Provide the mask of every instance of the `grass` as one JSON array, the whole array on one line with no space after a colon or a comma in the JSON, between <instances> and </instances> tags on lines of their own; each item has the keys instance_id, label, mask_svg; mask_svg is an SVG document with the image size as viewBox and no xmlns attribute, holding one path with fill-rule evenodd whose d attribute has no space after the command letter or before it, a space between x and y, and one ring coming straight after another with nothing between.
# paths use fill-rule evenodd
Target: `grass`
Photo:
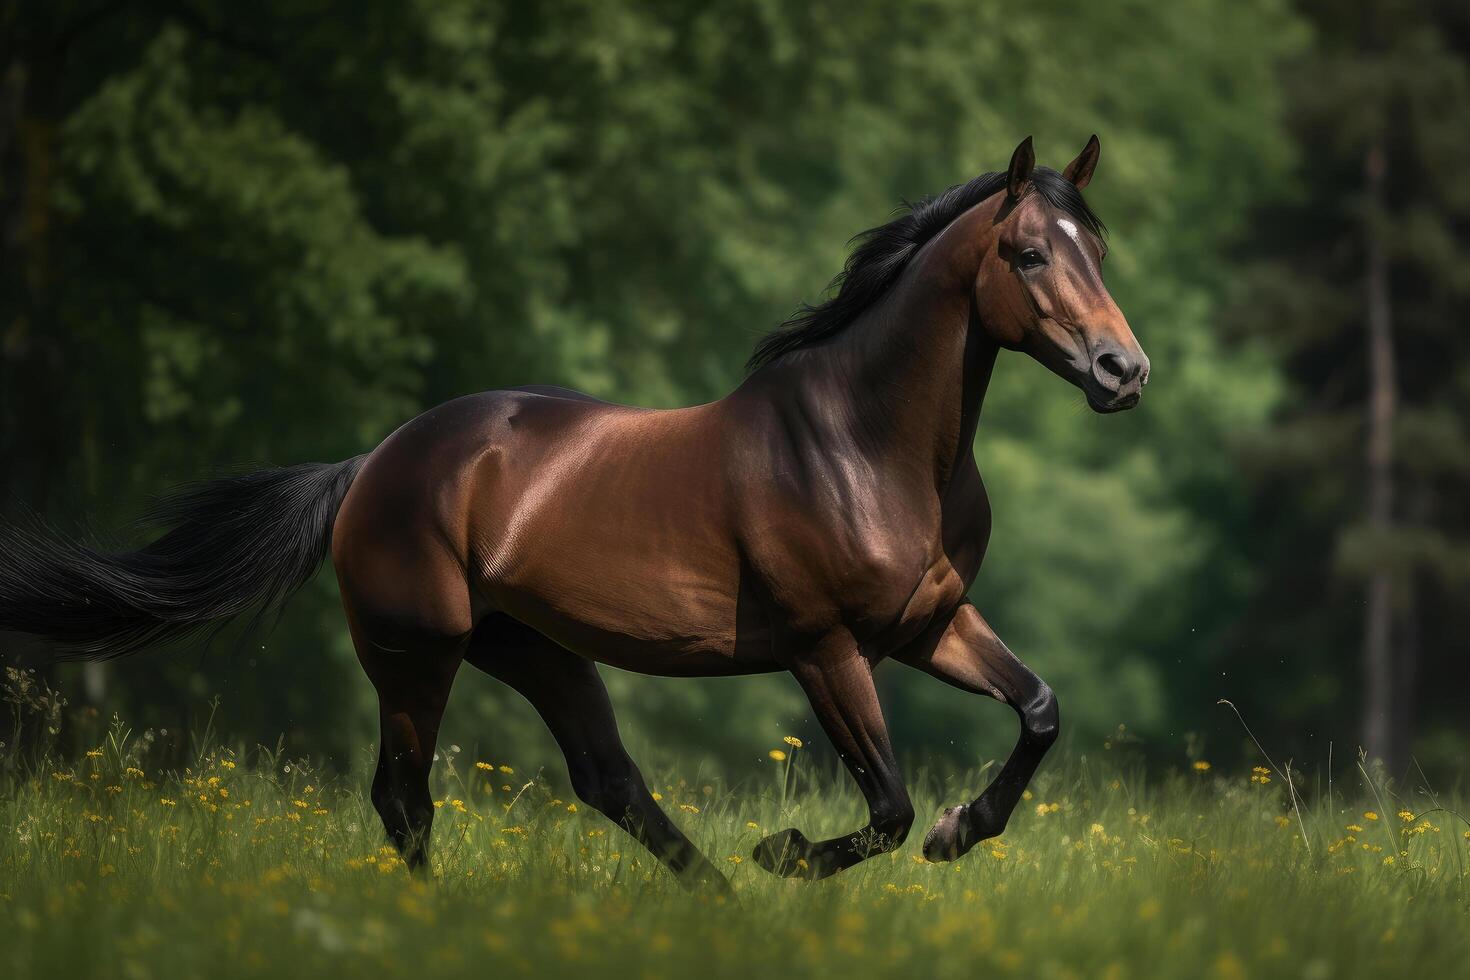
<instances>
[{"instance_id":1,"label":"grass","mask_svg":"<svg viewBox=\"0 0 1470 980\"><path fill-rule=\"evenodd\" d=\"M74 761L13 765L0 784L0 976L210 977L215 976L537 976L579 973L646 978L749 976L944 977L1240 977L1463 976L1470 967L1470 838L1458 817L1429 805L1404 810L1379 787L1348 803L1338 792L1302 806L1300 823L1274 771L1222 772L1201 762L1150 781L1137 769L1075 755L1050 760L1005 835L952 864L926 864L918 856L923 822L903 848L818 884L774 880L747 858L761 835L794 824L812 836L854 829L861 823L861 803L845 779L802 779L791 792L790 766L803 775L801 749L772 764L769 785L729 790L716 781L690 784L669 773L656 781L665 807L731 876L739 903L688 895L613 825L506 759L470 760L446 752L436 768L433 877L413 880L384 841L361 778L333 779L271 751L245 753L207 744L184 772L148 771L145 745L116 727L103 743ZM976 772L962 779L918 781L915 801L923 815L965 798L985 780Z\"/></svg>"}]
</instances>

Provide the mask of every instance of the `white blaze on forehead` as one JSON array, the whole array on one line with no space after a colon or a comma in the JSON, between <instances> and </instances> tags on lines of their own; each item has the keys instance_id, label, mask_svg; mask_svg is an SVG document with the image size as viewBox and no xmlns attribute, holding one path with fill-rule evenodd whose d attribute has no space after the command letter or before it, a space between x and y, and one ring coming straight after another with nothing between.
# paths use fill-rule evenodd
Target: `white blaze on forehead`
<instances>
[{"instance_id":1,"label":"white blaze on forehead","mask_svg":"<svg viewBox=\"0 0 1470 980\"><path fill-rule=\"evenodd\" d=\"M1072 221L1065 219L1057 219L1057 224L1080 248L1082 244L1077 226Z\"/></svg>"}]
</instances>

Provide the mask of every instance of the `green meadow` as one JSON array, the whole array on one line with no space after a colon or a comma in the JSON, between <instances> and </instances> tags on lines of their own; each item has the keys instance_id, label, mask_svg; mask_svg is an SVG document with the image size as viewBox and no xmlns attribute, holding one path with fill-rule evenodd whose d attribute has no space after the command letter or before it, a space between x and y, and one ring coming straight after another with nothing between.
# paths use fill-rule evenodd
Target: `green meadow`
<instances>
[{"instance_id":1,"label":"green meadow","mask_svg":"<svg viewBox=\"0 0 1470 980\"><path fill-rule=\"evenodd\" d=\"M919 855L925 817L902 848L818 884L774 879L748 859L762 835L794 824L810 835L835 835L863 823L862 803L845 778L819 770L804 747L775 743L758 779L731 786L705 768L694 778L674 768L653 773L662 803L732 878L736 901L685 892L618 829L566 793L563 774L522 770L515 759L443 750L435 770L436 816L431 876L412 878L385 842L361 772L333 776L281 751L222 746L200 736L191 765L175 771L149 767L149 739L118 726L76 759L11 760L0 797L0 976L212 977L217 976L547 976L583 974L652 978L733 976L1324 977L1463 974L1470 957L1470 824L1423 788L1402 796L1350 765L1330 788L1313 774L1300 802L1271 765L1231 772L1188 757L1147 774L1108 745L1087 753L1064 743L1040 774L1006 833L952 864L926 864ZM921 773L912 783L921 815L972 795L987 779L985 770L951 776Z\"/></svg>"}]
</instances>

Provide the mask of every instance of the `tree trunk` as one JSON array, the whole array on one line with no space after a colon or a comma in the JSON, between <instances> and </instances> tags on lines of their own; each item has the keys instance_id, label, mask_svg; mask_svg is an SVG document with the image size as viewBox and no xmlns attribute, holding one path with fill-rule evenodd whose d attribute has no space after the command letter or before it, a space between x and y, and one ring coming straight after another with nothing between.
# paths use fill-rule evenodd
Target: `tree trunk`
<instances>
[{"instance_id":1,"label":"tree trunk","mask_svg":"<svg viewBox=\"0 0 1470 980\"><path fill-rule=\"evenodd\" d=\"M1392 534L1394 515L1394 425L1397 401L1393 329L1387 254L1377 225L1384 211L1387 162L1382 141L1375 140L1367 151L1364 166L1368 206L1365 221L1366 249L1367 353L1369 386L1366 437L1366 507L1370 541L1383 542ZM1392 570L1380 563L1370 571L1367 587L1363 653L1363 746L1370 758L1382 760L1396 773L1404 759L1406 734L1400 720L1401 700L1395 697L1396 683L1393 652L1394 586Z\"/></svg>"}]
</instances>

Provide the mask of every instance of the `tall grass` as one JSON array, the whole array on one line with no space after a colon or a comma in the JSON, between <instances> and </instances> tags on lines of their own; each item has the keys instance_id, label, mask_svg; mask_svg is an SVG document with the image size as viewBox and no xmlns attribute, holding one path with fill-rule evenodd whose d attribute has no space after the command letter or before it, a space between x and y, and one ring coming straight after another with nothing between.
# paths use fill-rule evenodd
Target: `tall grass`
<instances>
[{"instance_id":1,"label":"tall grass","mask_svg":"<svg viewBox=\"0 0 1470 980\"><path fill-rule=\"evenodd\" d=\"M747 858L760 836L791 824L824 836L857 828L864 810L847 780L790 778L804 751L778 743L768 785L730 790L714 779L686 780L669 771L655 780L664 805L734 881L736 903L685 893L627 837L543 777L518 771L515 759L467 759L446 749L435 771L437 810L431 878L414 880L386 845L360 775L336 778L274 750L227 748L201 732L193 764L178 772L148 768L146 740L118 725L78 759L13 759L0 785L0 977L405 976L548 976L578 973L646 978L749 976L964 977L993 974L1035 977L1464 976L1470 967L1466 825L1444 808L1395 800L1380 786L1306 800L1299 819L1275 769L1222 772L1201 760L1153 778L1110 757L1062 756L1048 762L1005 835L952 864L925 864L917 853L923 824L903 848L817 884L775 880ZM983 773L916 781L916 805L926 815L984 784Z\"/></svg>"}]
</instances>

